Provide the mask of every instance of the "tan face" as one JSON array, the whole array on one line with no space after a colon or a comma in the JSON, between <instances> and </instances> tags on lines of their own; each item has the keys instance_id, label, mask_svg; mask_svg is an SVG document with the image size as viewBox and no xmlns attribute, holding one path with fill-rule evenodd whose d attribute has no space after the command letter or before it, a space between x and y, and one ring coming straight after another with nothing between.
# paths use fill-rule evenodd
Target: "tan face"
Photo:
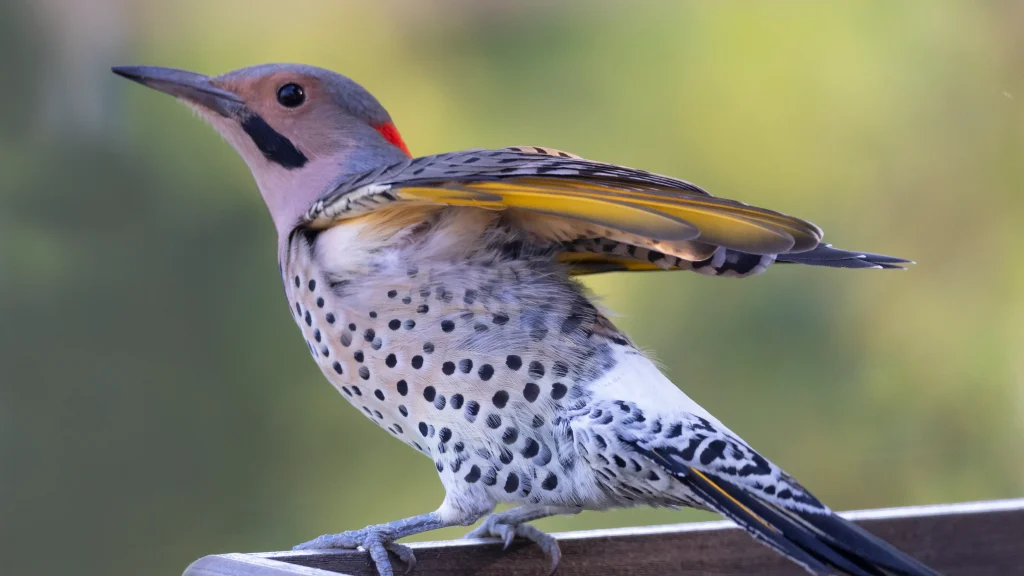
<instances>
[{"instance_id":1,"label":"tan face","mask_svg":"<svg viewBox=\"0 0 1024 576\"><path fill-rule=\"evenodd\" d=\"M268 64L233 71L216 77L167 68L139 66L114 68L115 73L178 98L200 113L240 154L252 172L282 238L311 203L335 182L348 176L408 159L408 153L388 114L375 98L351 79L324 69L294 64Z\"/></svg>"},{"instance_id":2,"label":"tan face","mask_svg":"<svg viewBox=\"0 0 1024 576\"><path fill-rule=\"evenodd\" d=\"M276 132L292 143L301 153L310 158L328 156L347 140L360 131L361 119L354 118L338 105L324 87L322 80L314 76L287 70L281 70L255 76L236 73L231 73L212 79L213 85L239 96L249 110L262 119Z\"/></svg>"}]
</instances>

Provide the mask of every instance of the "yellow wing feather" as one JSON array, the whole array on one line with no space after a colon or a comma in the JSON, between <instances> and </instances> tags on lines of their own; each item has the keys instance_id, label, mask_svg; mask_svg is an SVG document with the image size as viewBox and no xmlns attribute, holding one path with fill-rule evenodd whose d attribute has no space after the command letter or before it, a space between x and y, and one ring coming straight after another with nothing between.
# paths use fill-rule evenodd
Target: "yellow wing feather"
<instances>
[{"instance_id":1,"label":"yellow wing feather","mask_svg":"<svg viewBox=\"0 0 1024 576\"><path fill-rule=\"evenodd\" d=\"M630 189L607 182L583 179L530 177L493 181L446 183L441 186L415 186L398 188L399 198L457 206L469 206L498 210L510 208L564 217L648 238L659 251L675 255L671 243L699 239L703 243L720 246L755 254L777 254L812 249L820 241L821 231L812 224L796 218L728 200L665 189Z\"/></svg>"}]
</instances>

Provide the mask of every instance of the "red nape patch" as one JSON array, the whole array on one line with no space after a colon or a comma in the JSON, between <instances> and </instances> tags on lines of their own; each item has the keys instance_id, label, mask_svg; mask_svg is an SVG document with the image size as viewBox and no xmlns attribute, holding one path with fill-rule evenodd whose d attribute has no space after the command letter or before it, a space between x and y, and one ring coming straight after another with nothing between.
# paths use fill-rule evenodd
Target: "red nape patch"
<instances>
[{"instance_id":1,"label":"red nape patch","mask_svg":"<svg viewBox=\"0 0 1024 576\"><path fill-rule=\"evenodd\" d=\"M407 156L412 157L397 128L393 123L388 122L374 127L387 141L402 150Z\"/></svg>"}]
</instances>

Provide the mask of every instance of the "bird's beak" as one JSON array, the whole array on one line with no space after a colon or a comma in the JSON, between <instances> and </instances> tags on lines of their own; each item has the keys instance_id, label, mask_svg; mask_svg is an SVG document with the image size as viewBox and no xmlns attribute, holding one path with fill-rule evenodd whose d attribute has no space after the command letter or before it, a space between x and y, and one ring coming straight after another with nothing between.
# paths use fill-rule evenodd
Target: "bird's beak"
<instances>
[{"instance_id":1,"label":"bird's beak","mask_svg":"<svg viewBox=\"0 0 1024 576\"><path fill-rule=\"evenodd\" d=\"M244 106L244 102L237 94L215 87L209 77L196 73L168 68L143 66L112 67L114 73L154 89L203 107L226 117L235 116Z\"/></svg>"}]
</instances>

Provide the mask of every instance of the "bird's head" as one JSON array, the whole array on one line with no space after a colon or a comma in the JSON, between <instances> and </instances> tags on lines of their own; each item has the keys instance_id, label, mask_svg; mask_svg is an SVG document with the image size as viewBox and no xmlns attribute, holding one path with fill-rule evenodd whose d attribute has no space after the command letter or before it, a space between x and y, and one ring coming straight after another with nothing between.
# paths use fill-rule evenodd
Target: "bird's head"
<instances>
[{"instance_id":1,"label":"bird's head","mask_svg":"<svg viewBox=\"0 0 1024 576\"><path fill-rule=\"evenodd\" d=\"M349 175L408 158L409 152L386 110L370 93L349 78L325 69L295 64L267 64L237 70L215 77L173 69L156 67L117 67L112 70L117 74L176 97L194 109L218 131L242 156L254 176L280 235L286 235L311 202L336 181Z\"/></svg>"}]
</instances>

